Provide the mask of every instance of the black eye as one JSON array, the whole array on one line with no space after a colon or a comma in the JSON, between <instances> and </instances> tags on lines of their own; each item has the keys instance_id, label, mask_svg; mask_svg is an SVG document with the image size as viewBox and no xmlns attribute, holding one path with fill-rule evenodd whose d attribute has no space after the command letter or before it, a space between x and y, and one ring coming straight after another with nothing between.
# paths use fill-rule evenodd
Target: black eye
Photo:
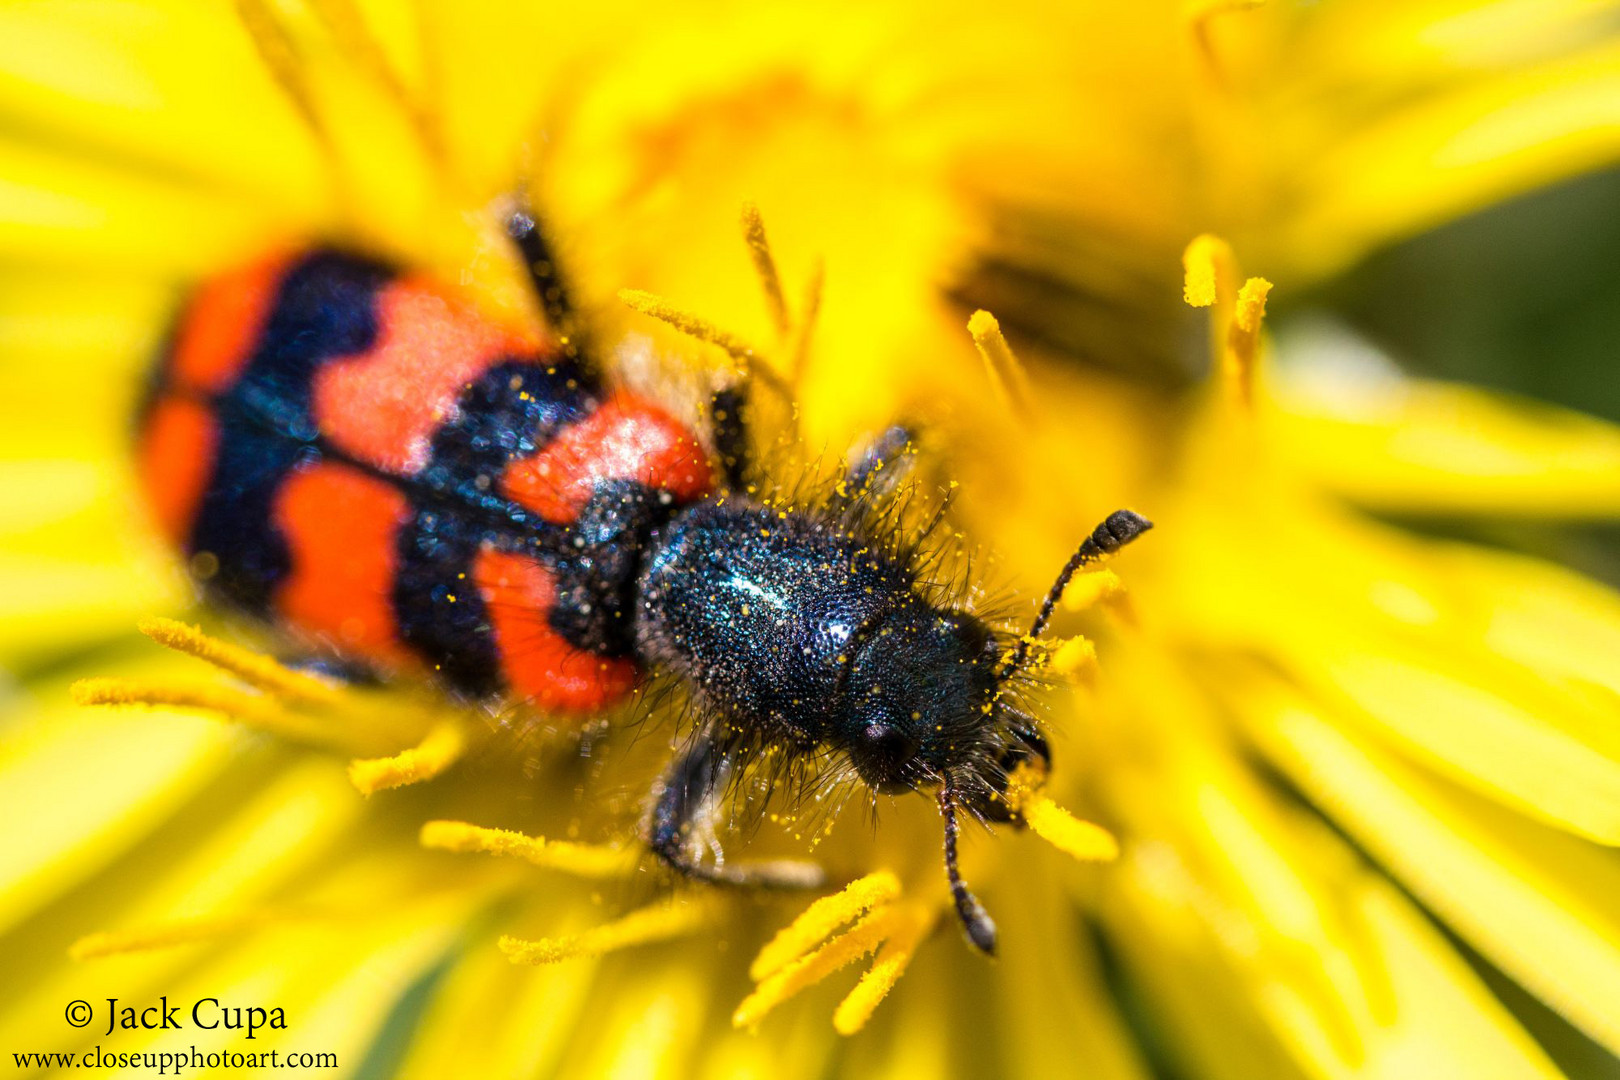
<instances>
[{"instance_id":1,"label":"black eye","mask_svg":"<svg viewBox=\"0 0 1620 1080\"><path fill-rule=\"evenodd\" d=\"M867 726L863 732L867 755L889 771L896 771L915 755L919 745L916 740L899 729L884 723L874 723Z\"/></svg>"}]
</instances>

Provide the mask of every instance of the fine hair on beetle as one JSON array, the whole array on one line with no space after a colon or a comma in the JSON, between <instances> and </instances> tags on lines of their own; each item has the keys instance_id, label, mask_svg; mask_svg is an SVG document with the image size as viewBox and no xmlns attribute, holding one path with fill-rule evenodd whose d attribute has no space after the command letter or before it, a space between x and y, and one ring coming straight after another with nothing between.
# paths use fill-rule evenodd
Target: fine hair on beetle
<instances>
[{"instance_id":1,"label":"fine hair on beetle","mask_svg":"<svg viewBox=\"0 0 1620 1080\"><path fill-rule=\"evenodd\" d=\"M459 700L483 703L521 734L524 712L568 716L592 729L639 697L642 719L678 712L684 729L643 818L643 841L666 866L696 881L778 888L818 887L825 876L813 862L726 860L712 832L728 792L743 826L775 795L816 819L835 815L864 788L870 817L886 795L929 794L942 817L944 863L956 910L974 946L992 953L996 930L957 867L961 820L1018 825L1024 789L1041 785L1051 766L1037 691L1049 651L1037 645L1070 578L1151 527L1131 511L1114 512L1071 555L1026 628L977 577L973 550L949 524L952 484L916 478L919 432L897 425L878 432L835 470L772 462L799 442L792 384L804 361L807 325L780 373L728 334L650 294L620 292L627 304L731 353L733 368L711 376L708 407L695 426L681 422L677 395L647 396L603 369L535 213L520 202L504 208L504 225L552 333L531 338L505 330L435 282L367 256L325 246L267 256L217 276L183 310L142 417L143 481L181 553L212 566L198 581L213 600L308 642L325 642L338 662L427 675ZM620 342L619 357L654 374L650 339ZM251 308L258 322L227 336L216 329ZM743 214L757 260L764 242L756 211ZM778 289L778 330L791 338Z\"/></svg>"}]
</instances>

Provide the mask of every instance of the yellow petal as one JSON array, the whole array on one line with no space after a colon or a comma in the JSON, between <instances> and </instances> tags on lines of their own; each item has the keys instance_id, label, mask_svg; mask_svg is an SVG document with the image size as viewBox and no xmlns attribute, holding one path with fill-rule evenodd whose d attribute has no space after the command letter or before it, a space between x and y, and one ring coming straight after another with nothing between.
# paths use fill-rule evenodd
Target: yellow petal
<instances>
[{"instance_id":1,"label":"yellow petal","mask_svg":"<svg viewBox=\"0 0 1620 1080\"><path fill-rule=\"evenodd\" d=\"M1297 783L1413 891L1486 956L1609 1049L1620 1053L1620 1025L1608 1005L1620 991L1620 922L1611 899L1620 891L1620 869L1605 853L1524 818L1410 765L1371 743L1350 738L1303 702L1257 693L1247 698L1254 734Z\"/></svg>"},{"instance_id":2,"label":"yellow petal","mask_svg":"<svg viewBox=\"0 0 1620 1080\"><path fill-rule=\"evenodd\" d=\"M1312 155L1293 162L1296 172L1287 180L1299 208L1279 246L1295 254L1303 271L1318 275L1335 270L1366 251L1521 192L1610 163L1620 154L1620 50L1609 36L1594 47L1480 79L1455 79L1435 93L1416 94L1403 106L1337 127Z\"/></svg>"},{"instance_id":3,"label":"yellow petal","mask_svg":"<svg viewBox=\"0 0 1620 1080\"><path fill-rule=\"evenodd\" d=\"M56 686L50 705L14 714L0 744L0 813L9 821L37 823L36 827L14 830L0 850L0 925L9 925L105 865L200 789L224 764L235 739L218 726L191 716L117 715L68 705L64 687Z\"/></svg>"},{"instance_id":4,"label":"yellow petal","mask_svg":"<svg viewBox=\"0 0 1620 1080\"><path fill-rule=\"evenodd\" d=\"M1476 388L1399 377L1352 338L1325 335L1297 343L1300 354L1317 351L1317 365L1292 369L1276 382L1280 411L1270 419L1276 454L1311 480L1369 507L1398 512L1570 517L1620 515L1620 428L1588 416ZM1322 351L1333 350L1344 362L1323 363Z\"/></svg>"}]
</instances>

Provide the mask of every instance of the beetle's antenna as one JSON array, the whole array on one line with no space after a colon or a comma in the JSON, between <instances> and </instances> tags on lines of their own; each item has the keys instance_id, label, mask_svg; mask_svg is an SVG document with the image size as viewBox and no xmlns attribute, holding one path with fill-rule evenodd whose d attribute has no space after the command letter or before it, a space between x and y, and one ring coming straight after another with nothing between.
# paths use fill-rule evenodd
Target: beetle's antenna
<instances>
[{"instance_id":1,"label":"beetle's antenna","mask_svg":"<svg viewBox=\"0 0 1620 1080\"><path fill-rule=\"evenodd\" d=\"M957 855L958 827L956 795L947 773L940 790L939 801L944 823L944 846L946 871L957 913L972 943L987 955L995 956L997 938L996 927L981 903L967 888L960 875Z\"/></svg>"},{"instance_id":2,"label":"beetle's antenna","mask_svg":"<svg viewBox=\"0 0 1620 1080\"><path fill-rule=\"evenodd\" d=\"M1081 567L1110 555L1151 528L1151 522L1130 510L1121 509L1116 511L1096 527L1065 564L1044 599L1037 615L1028 632L1019 639L1011 655L997 675L998 683L1004 683L1021 669L1028 656L1030 644L1044 632L1057 605L1069 583Z\"/></svg>"}]
</instances>

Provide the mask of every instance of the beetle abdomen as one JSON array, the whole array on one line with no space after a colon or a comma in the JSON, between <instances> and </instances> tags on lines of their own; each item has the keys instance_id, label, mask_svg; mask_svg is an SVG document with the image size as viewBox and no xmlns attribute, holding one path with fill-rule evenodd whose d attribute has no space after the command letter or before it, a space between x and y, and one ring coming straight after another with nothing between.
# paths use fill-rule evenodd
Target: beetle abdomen
<instances>
[{"instance_id":1,"label":"beetle abdomen","mask_svg":"<svg viewBox=\"0 0 1620 1080\"><path fill-rule=\"evenodd\" d=\"M321 251L265 261L211 280L197 292L178 323L140 433L142 479L163 529L187 552L209 592L235 607L381 667L432 669L456 690L478 696L510 694L549 708L593 711L625 695L635 682L636 666L625 650L573 629L587 621L558 608L558 578L576 584L599 561L567 536L581 510L604 485L628 481L665 494L670 507L698 498L712 486L709 462L695 437L653 402L602 388L546 341L490 322L466 301L428 281L355 256Z\"/></svg>"}]
</instances>

